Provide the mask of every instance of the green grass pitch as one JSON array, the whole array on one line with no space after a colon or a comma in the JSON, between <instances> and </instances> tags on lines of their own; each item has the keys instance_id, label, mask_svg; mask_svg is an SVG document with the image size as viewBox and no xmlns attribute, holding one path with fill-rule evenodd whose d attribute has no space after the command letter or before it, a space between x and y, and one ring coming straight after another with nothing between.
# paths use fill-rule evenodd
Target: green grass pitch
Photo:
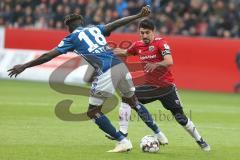
<instances>
[{"instance_id":1,"label":"green grass pitch","mask_svg":"<svg viewBox=\"0 0 240 160\"><path fill-rule=\"evenodd\" d=\"M111 149L115 146L115 142L107 140L103 134L92 121L78 122L69 122L63 121L57 118L54 113L54 109L57 103L64 99L73 99L74 101L71 111L74 113L80 113L86 110L88 103L88 98L84 97L65 95L58 93L51 89L47 83L39 83L16 81L10 81L0 80L0 160L97 160L120 160L124 159L131 160L152 160L156 159L161 160L170 160L174 159L183 160L240 160L240 95L234 94L226 94L188 91L180 91L180 95L184 105L185 112L190 116L202 135L211 146L212 151L208 153L202 151L188 134L175 121L171 119L169 112L163 109L159 102L152 103L146 106L154 115L158 124L168 137L170 145L161 147L160 152L153 154L140 152L139 144L140 139L144 136L152 133L136 115L133 110L133 115L130 123L129 136L133 144L134 148L130 153L106 153L106 151ZM118 108L107 115L112 121L115 126L118 126Z\"/></svg>"}]
</instances>

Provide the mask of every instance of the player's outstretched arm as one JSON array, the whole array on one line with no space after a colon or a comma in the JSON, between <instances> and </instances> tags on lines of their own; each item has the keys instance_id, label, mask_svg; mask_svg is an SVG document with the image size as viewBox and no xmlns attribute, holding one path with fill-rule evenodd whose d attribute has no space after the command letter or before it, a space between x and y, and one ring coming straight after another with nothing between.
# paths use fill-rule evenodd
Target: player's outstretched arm
<instances>
[{"instance_id":1,"label":"player's outstretched arm","mask_svg":"<svg viewBox=\"0 0 240 160\"><path fill-rule=\"evenodd\" d=\"M19 65L15 65L13 68L8 70L9 74L7 75L11 77L10 78L13 76L17 77L18 75L26 69L34 66L40 65L47 62L60 55L58 51L56 50L52 50L42 55L36 59L24 64Z\"/></svg>"},{"instance_id":2,"label":"player's outstretched arm","mask_svg":"<svg viewBox=\"0 0 240 160\"><path fill-rule=\"evenodd\" d=\"M142 8L141 12L135 15L130 16L122 18L113 22L109 23L105 25L106 32L110 34L110 33L116 29L129 23L137 19L145 17L149 15L150 15L151 11L149 7L147 6L146 6Z\"/></svg>"}]
</instances>

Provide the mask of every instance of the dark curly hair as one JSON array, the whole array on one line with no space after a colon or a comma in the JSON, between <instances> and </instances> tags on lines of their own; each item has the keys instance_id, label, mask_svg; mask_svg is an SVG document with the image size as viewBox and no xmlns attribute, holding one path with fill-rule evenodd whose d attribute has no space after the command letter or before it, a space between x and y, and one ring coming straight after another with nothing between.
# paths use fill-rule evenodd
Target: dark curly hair
<instances>
[{"instance_id":1,"label":"dark curly hair","mask_svg":"<svg viewBox=\"0 0 240 160\"><path fill-rule=\"evenodd\" d=\"M65 16L64 20L64 24L68 26L69 27L69 31L72 32L78 27L81 26L85 25L84 24L84 19L81 15L73 13L74 14L70 14L66 16Z\"/></svg>"}]
</instances>

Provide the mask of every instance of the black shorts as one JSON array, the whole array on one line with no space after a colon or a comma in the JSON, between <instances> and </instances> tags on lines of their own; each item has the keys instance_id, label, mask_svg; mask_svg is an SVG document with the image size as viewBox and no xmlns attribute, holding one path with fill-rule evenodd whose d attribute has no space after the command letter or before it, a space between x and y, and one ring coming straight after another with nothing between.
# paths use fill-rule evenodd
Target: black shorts
<instances>
[{"instance_id":1,"label":"black shorts","mask_svg":"<svg viewBox=\"0 0 240 160\"><path fill-rule=\"evenodd\" d=\"M160 88L153 86L137 86L136 89L135 93L138 98L139 102L140 102L143 104L145 104L150 103L154 101L159 100L166 109L171 111L177 109L181 109L182 111L182 107L181 102L178 95L177 89L175 86L171 86L166 88Z\"/></svg>"}]
</instances>

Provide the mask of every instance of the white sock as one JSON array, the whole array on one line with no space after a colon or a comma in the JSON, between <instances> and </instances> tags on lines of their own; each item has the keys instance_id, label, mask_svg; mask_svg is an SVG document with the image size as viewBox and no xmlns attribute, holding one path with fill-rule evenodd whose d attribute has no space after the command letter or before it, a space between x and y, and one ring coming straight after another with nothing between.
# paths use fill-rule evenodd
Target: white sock
<instances>
[{"instance_id":1,"label":"white sock","mask_svg":"<svg viewBox=\"0 0 240 160\"><path fill-rule=\"evenodd\" d=\"M192 121L189 119L188 120L188 121L186 125L185 127L184 125L185 130L197 141L198 141L202 138L201 137L196 128Z\"/></svg>"},{"instance_id":2,"label":"white sock","mask_svg":"<svg viewBox=\"0 0 240 160\"><path fill-rule=\"evenodd\" d=\"M121 102L119 110L119 130L123 133L125 134L128 133L128 126L131 114L131 108L128 104Z\"/></svg>"},{"instance_id":3,"label":"white sock","mask_svg":"<svg viewBox=\"0 0 240 160\"><path fill-rule=\"evenodd\" d=\"M128 142L127 138L122 139L121 141L119 142L124 143Z\"/></svg>"}]
</instances>

